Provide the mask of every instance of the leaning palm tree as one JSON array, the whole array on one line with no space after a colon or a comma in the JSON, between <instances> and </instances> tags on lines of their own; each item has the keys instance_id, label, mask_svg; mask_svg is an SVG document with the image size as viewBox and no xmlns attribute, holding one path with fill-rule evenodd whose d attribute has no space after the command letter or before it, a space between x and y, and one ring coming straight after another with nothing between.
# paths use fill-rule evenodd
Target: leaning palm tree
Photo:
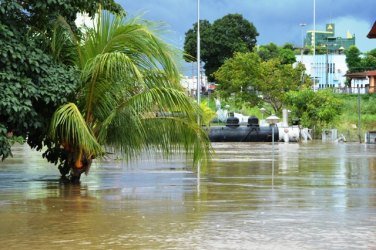
<instances>
[{"instance_id":1,"label":"leaning palm tree","mask_svg":"<svg viewBox=\"0 0 376 250\"><path fill-rule=\"evenodd\" d=\"M63 148L65 169L69 169L71 182L77 182L83 172L87 172L93 159L103 157L109 148L122 152L129 160L144 151L153 151L162 152L164 156L168 156L171 152L183 151L192 156L194 162L204 159L209 155L209 143L206 133L196 122L197 116L201 114L199 106L183 92L179 82L179 72L175 60L176 52L159 39L148 24L137 19L126 19L120 16L112 16L107 13L103 13L98 16L95 27L86 30L83 40L73 39L75 43L75 63L81 73L81 84L78 88L74 103L68 103L58 108L53 116L51 124L51 136L55 143ZM66 170L63 175L68 174Z\"/></svg>"}]
</instances>

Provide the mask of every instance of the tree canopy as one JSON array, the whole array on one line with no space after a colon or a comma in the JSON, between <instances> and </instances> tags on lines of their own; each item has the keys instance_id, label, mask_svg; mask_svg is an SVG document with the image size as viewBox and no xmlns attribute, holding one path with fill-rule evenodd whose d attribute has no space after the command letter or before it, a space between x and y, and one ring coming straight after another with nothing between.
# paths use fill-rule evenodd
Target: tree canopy
<instances>
[{"instance_id":1,"label":"tree canopy","mask_svg":"<svg viewBox=\"0 0 376 250\"><path fill-rule=\"evenodd\" d=\"M345 52L346 58L346 62L350 73L351 72L357 72L361 71L361 56L360 58L361 53L359 49L355 46L350 46Z\"/></svg>"},{"instance_id":2,"label":"tree canopy","mask_svg":"<svg viewBox=\"0 0 376 250\"><path fill-rule=\"evenodd\" d=\"M201 47L201 60L205 63L204 67L206 76L208 76L210 81L214 79L212 75L224 62L227 59L232 57L235 52L249 52L254 48L257 42L256 38L259 34L254 25L239 14L229 14L219 19L215 20L212 25L206 20L200 21ZM196 39L197 35L197 23L195 23L192 29L189 29L186 33L184 45L184 52L190 56L185 56L186 61L196 61L197 51Z\"/></svg>"},{"instance_id":3,"label":"tree canopy","mask_svg":"<svg viewBox=\"0 0 376 250\"><path fill-rule=\"evenodd\" d=\"M0 59L0 126L6 130L6 134L16 136L21 136L28 139L28 143L33 147L41 148L43 140L48 144L45 137L49 124L49 119L52 115L54 108L65 102L72 96L78 82L78 73L75 67L63 64L55 60L48 52L49 42L47 38L39 32L32 32L32 22L30 19L25 25L24 20L30 18L26 13L27 4L22 1L23 6L16 1L2 1L0 4L0 44L1 48ZM0 149L0 157L5 158L11 155L10 144L3 143ZM6 142L6 136L1 139ZM46 30L48 26L44 23ZM41 41L41 37L45 38Z\"/></svg>"},{"instance_id":4,"label":"tree canopy","mask_svg":"<svg viewBox=\"0 0 376 250\"><path fill-rule=\"evenodd\" d=\"M297 90L303 86L311 84L309 77L304 77L304 65L298 64L295 68L290 64L283 64L279 58L274 58L264 61L257 52L249 52L247 53L236 53L234 57L225 61L225 62L214 75L219 85L218 89L224 98L228 98L232 93L236 93L237 98L252 105L255 105L264 102L269 103L273 108L275 112L280 111L285 101L287 91Z\"/></svg>"},{"instance_id":5,"label":"tree canopy","mask_svg":"<svg viewBox=\"0 0 376 250\"><path fill-rule=\"evenodd\" d=\"M350 48L345 51L346 58L346 62L349 70L347 71L350 73L366 71L371 70L375 70L376 68L376 49L370 50L372 51L366 52L362 57L362 54L359 49L355 46L350 46Z\"/></svg>"},{"instance_id":6,"label":"tree canopy","mask_svg":"<svg viewBox=\"0 0 376 250\"><path fill-rule=\"evenodd\" d=\"M336 118L341 114L342 106L342 101L336 97L330 89L321 90L316 92L309 88L304 88L297 91L291 91L287 94L286 99L286 103L291 111L296 117L300 119L301 125L304 127L313 128L315 125L318 130L319 129L332 125Z\"/></svg>"},{"instance_id":7,"label":"tree canopy","mask_svg":"<svg viewBox=\"0 0 376 250\"><path fill-rule=\"evenodd\" d=\"M271 59L278 58L282 64L292 64L296 62L296 60L294 48L292 44L287 43L280 47L273 43L269 43L269 44L259 46L256 51L257 51L258 55L263 59L261 60L267 61Z\"/></svg>"}]
</instances>

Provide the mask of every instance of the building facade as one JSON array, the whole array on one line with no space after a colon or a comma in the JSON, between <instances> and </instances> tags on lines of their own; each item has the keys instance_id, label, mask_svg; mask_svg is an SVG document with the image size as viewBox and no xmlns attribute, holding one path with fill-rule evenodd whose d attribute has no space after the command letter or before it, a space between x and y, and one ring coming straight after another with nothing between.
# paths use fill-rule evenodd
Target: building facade
<instances>
[{"instance_id":1,"label":"building facade","mask_svg":"<svg viewBox=\"0 0 376 250\"><path fill-rule=\"evenodd\" d=\"M327 50L331 53L339 54L343 52L344 50L349 48L350 46L355 45L355 35L348 32L347 33L346 37L336 37L335 30L335 24L331 23L326 25L326 31L320 31L316 30L316 31L311 30L307 31L306 37L304 41L304 46L307 48L313 48L315 44L316 49L323 49L325 54L325 50Z\"/></svg>"},{"instance_id":2,"label":"building facade","mask_svg":"<svg viewBox=\"0 0 376 250\"><path fill-rule=\"evenodd\" d=\"M345 86L346 79L345 75L348 69L346 62L346 56L342 54L325 54L323 55L302 55L296 55L296 59L297 63L302 62L306 69L306 74L308 74L311 78L315 80L314 89L333 88L341 88Z\"/></svg>"}]
</instances>

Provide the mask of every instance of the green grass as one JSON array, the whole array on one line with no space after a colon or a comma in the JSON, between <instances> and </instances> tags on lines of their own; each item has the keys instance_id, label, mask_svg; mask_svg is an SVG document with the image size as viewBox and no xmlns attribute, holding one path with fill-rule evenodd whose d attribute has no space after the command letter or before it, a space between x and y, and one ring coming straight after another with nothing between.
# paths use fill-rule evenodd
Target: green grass
<instances>
[{"instance_id":1,"label":"green grass","mask_svg":"<svg viewBox=\"0 0 376 250\"><path fill-rule=\"evenodd\" d=\"M359 95L360 103L360 114L358 108L358 94L338 94L337 97L343 101L343 105L342 114L337 118L335 122L335 126L338 130L338 134L343 134L348 138L345 138L349 141L354 141L358 140L359 127L362 139L364 139L364 135L367 131L376 130L376 95L372 94ZM360 118L360 127L359 124L359 116Z\"/></svg>"}]
</instances>

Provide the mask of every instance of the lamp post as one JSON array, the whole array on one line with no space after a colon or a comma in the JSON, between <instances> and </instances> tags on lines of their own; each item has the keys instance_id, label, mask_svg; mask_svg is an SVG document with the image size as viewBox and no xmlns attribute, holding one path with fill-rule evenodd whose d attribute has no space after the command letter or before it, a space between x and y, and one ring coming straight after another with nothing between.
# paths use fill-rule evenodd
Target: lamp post
<instances>
[{"instance_id":1,"label":"lamp post","mask_svg":"<svg viewBox=\"0 0 376 250\"><path fill-rule=\"evenodd\" d=\"M272 115L266 118L266 120L270 125L272 128L272 186L274 186L274 128L276 124L277 124L280 119L280 118L273 114Z\"/></svg>"},{"instance_id":2,"label":"lamp post","mask_svg":"<svg viewBox=\"0 0 376 250\"><path fill-rule=\"evenodd\" d=\"M304 27L308 24L304 23L300 23L299 25L301 26L301 37L302 41L301 54L301 62L303 62L303 54L305 45L304 44L304 34L303 36Z\"/></svg>"},{"instance_id":3,"label":"lamp post","mask_svg":"<svg viewBox=\"0 0 376 250\"><path fill-rule=\"evenodd\" d=\"M266 111L266 109L262 107L261 109L260 107L260 111L262 115L262 119L260 120L263 120L263 116Z\"/></svg>"},{"instance_id":4,"label":"lamp post","mask_svg":"<svg viewBox=\"0 0 376 250\"><path fill-rule=\"evenodd\" d=\"M200 104L200 96L201 82L200 71L201 67L200 63L201 59L200 58L200 0L197 0L197 102L199 106ZM198 119L198 123L200 123L199 118Z\"/></svg>"}]
</instances>

